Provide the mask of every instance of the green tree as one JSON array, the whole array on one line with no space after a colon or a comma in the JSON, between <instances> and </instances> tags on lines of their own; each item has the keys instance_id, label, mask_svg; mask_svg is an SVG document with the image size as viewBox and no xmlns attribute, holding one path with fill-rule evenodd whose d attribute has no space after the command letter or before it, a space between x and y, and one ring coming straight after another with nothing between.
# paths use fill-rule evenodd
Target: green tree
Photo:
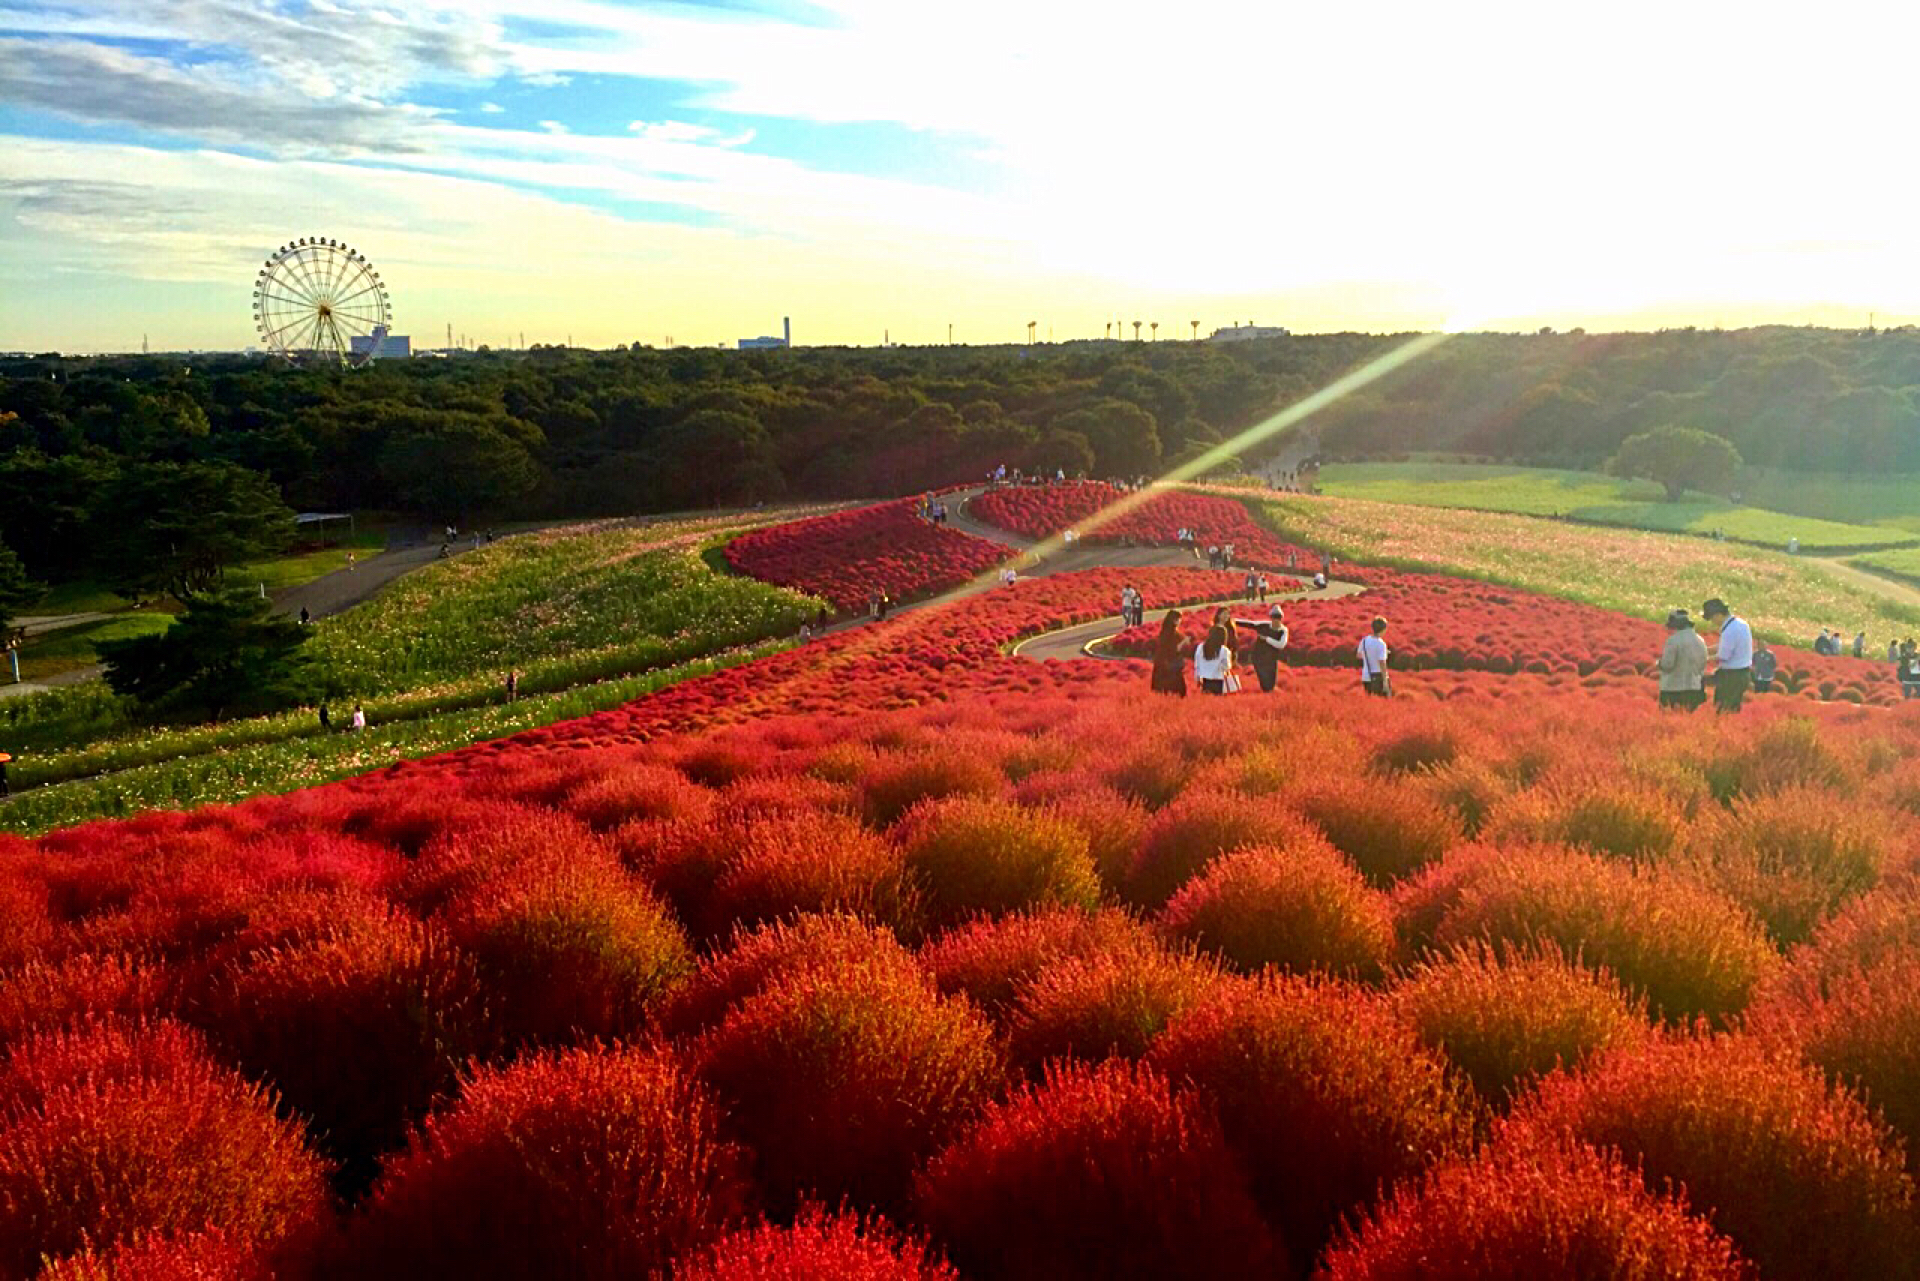
<instances>
[{"instance_id":1,"label":"green tree","mask_svg":"<svg viewBox=\"0 0 1920 1281\"><path fill-rule=\"evenodd\" d=\"M736 410L712 408L697 411L658 432L650 452L656 472L653 482L660 499L669 507L699 507L746 502L778 496L784 490L771 437L757 418Z\"/></svg>"},{"instance_id":2,"label":"green tree","mask_svg":"<svg viewBox=\"0 0 1920 1281\"><path fill-rule=\"evenodd\" d=\"M530 442L540 441L538 429L503 416L495 418L462 411L428 414L408 414L403 432L389 439L379 452L379 473L397 503L441 520L463 521L476 516L502 511L526 500L541 484L541 470L531 454Z\"/></svg>"},{"instance_id":3,"label":"green tree","mask_svg":"<svg viewBox=\"0 0 1920 1281\"><path fill-rule=\"evenodd\" d=\"M282 550L294 535L293 515L269 480L232 463L140 463L124 468L94 512L101 575L119 592L133 598L161 589L184 603L217 587L226 568Z\"/></svg>"},{"instance_id":4,"label":"green tree","mask_svg":"<svg viewBox=\"0 0 1920 1281\"><path fill-rule=\"evenodd\" d=\"M229 712L256 713L280 709L298 701L310 665L300 651L311 631L290 619L273 614L270 602L240 588L195 597L164 634L96 643L110 688L156 713L206 716L217 721Z\"/></svg>"},{"instance_id":5,"label":"green tree","mask_svg":"<svg viewBox=\"0 0 1920 1281\"><path fill-rule=\"evenodd\" d=\"M1110 399L1060 416L1052 425L1055 431L1080 434L1089 442L1094 453L1096 473L1105 476L1156 475L1160 468L1161 443L1153 415L1131 402Z\"/></svg>"},{"instance_id":6,"label":"green tree","mask_svg":"<svg viewBox=\"0 0 1920 1281\"><path fill-rule=\"evenodd\" d=\"M20 560L5 543L0 543L0 638L4 638L9 630L14 613L32 602L40 593L40 586L30 581Z\"/></svg>"},{"instance_id":7,"label":"green tree","mask_svg":"<svg viewBox=\"0 0 1920 1281\"><path fill-rule=\"evenodd\" d=\"M1726 493L1743 462L1737 449L1725 438L1691 428L1663 427L1626 438L1607 466L1613 475L1653 480L1665 486L1667 501L1679 501L1688 489L1720 494Z\"/></svg>"}]
</instances>

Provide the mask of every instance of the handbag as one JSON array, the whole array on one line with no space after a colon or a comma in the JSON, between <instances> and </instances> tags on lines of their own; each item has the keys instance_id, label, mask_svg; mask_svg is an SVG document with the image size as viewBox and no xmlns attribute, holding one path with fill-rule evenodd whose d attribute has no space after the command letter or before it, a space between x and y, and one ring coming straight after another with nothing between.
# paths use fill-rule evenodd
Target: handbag
<instances>
[{"instance_id":1,"label":"handbag","mask_svg":"<svg viewBox=\"0 0 1920 1281\"><path fill-rule=\"evenodd\" d=\"M1226 693L1237 693L1241 691L1241 682L1236 672L1229 670L1224 678L1223 687Z\"/></svg>"}]
</instances>

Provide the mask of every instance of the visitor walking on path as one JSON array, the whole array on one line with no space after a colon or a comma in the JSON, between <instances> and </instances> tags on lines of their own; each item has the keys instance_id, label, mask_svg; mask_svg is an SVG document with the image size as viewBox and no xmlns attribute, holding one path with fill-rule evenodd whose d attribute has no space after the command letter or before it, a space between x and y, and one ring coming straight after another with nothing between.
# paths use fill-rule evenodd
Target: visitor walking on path
<instances>
[{"instance_id":1,"label":"visitor walking on path","mask_svg":"<svg viewBox=\"0 0 1920 1281\"><path fill-rule=\"evenodd\" d=\"M1363 687L1367 694L1382 697L1391 696L1391 687L1387 669L1390 652L1382 636L1389 625L1384 617L1376 616L1372 621L1369 633L1360 641L1357 652L1360 661Z\"/></svg>"},{"instance_id":2,"label":"visitor walking on path","mask_svg":"<svg viewBox=\"0 0 1920 1281\"><path fill-rule=\"evenodd\" d=\"M1707 661L1706 647L1686 609L1676 609L1670 612L1666 622L1669 634L1658 663L1658 702L1660 707L1694 711L1705 702L1704 677Z\"/></svg>"},{"instance_id":3,"label":"visitor walking on path","mask_svg":"<svg viewBox=\"0 0 1920 1281\"><path fill-rule=\"evenodd\" d=\"M1754 658L1752 667L1754 692L1759 693L1770 692L1777 673L1777 656L1765 643L1756 643Z\"/></svg>"},{"instance_id":4,"label":"visitor walking on path","mask_svg":"<svg viewBox=\"0 0 1920 1281\"><path fill-rule=\"evenodd\" d=\"M1184 697L1187 691L1184 667L1180 651L1181 639L1179 624L1182 614L1178 609L1171 609L1164 613L1154 652L1150 685L1152 692Z\"/></svg>"},{"instance_id":5,"label":"visitor walking on path","mask_svg":"<svg viewBox=\"0 0 1920 1281\"><path fill-rule=\"evenodd\" d=\"M324 732L331 732L331 722L329 709L323 701L318 708L318 722L320 729Z\"/></svg>"},{"instance_id":6,"label":"visitor walking on path","mask_svg":"<svg viewBox=\"0 0 1920 1281\"><path fill-rule=\"evenodd\" d=\"M1232 674L1235 654L1228 645L1224 628L1216 624L1210 629L1204 642L1194 652L1193 665L1195 678L1203 693L1219 695L1227 692L1227 683Z\"/></svg>"},{"instance_id":7,"label":"visitor walking on path","mask_svg":"<svg viewBox=\"0 0 1920 1281\"><path fill-rule=\"evenodd\" d=\"M1262 691L1271 693L1276 687L1280 654L1288 645L1289 634L1284 622L1284 611L1278 604L1269 609L1267 621L1257 624L1247 620L1235 620L1239 626L1250 628L1256 633L1248 656Z\"/></svg>"},{"instance_id":8,"label":"visitor walking on path","mask_svg":"<svg viewBox=\"0 0 1920 1281\"><path fill-rule=\"evenodd\" d=\"M516 701L519 676L517 669L510 669L505 678L505 694L506 702L510 704Z\"/></svg>"},{"instance_id":9,"label":"visitor walking on path","mask_svg":"<svg viewBox=\"0 0 1920 1281\"><path fill-rule=\"evenodd\" d=\"M1866 645L1866 638L1864 632L1857 632L1853 644L1852 653L1855 658L1864 658Z\"/></svg>"},{"instance_id":10,"label":"visitor walking on path","mask_svg":"<svg viewBox=\"0 0 1920 1281\"><path fill-rule=\"evenodd\" d=\"M1250 569L1245 576L1243 586L1243 595L1245 600L1250 603L1255 600L1259 587L1258 575Z\"/></svg>"},{"instance_id":11,"label":"visitor walking on path","mask_svg":"<svg viewBox=\"0 0 1920 1281\"><path fill-rule=\"evenodd\" d=\"M1714 677L1714 704L1717 713L1738 713L1752 678L1753 642L1750 627L1745 621L1732 613L1724 601L1716 597L1703 602L1702 613L1708 624L1718 626L1717 667Z\"/></svg>"},{"instance_id":12,"label":"visitor walking on path","mask_svg":"<svg viewBox=\"0 0 1920 1281\"><path fill-rule=\"evenodd\" d=\"M367 718L362 706L356 703L352 713L350 727L353 732L363 732L367 727Z\"/></svg>"},{"instance_id":13,"label":"visitor walking on path","mask_svg":"<svg viewBox=\"0 0 1920 1281\"><path fill-rule=\"evenodd\" d=\"M1269 578L1263 571L1257 574L1257 598L1260 603L1265 603L1270 590Z\"/></svg>"},{"instance_id":14,"label":"visitor walking on path","mask_svg":"<svg viewBox=\"0 0 1920 1281\"><path fill-rule=\"evenodd\" d=\"M1920 652L1912 638L1908 638L1901 645L1899 651L1898 677L1904 698L1920 698Z\"/></svg>"}]
</instances>

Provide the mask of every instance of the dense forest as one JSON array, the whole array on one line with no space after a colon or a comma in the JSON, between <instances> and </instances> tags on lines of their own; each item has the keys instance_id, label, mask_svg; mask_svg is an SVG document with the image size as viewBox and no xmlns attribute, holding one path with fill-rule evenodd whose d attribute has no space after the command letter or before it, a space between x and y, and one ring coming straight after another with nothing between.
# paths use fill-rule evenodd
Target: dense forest
<instances>
[{"instance_id":1,"label":"dense forest","mask_svg":"<svg viewBox=\"0 0 1920 1281\"><path fill-rule=\"evenodd\" d=\"M209 520L228 509L256 514L274 496L296 508L399 510L439 520L619 514L788 497L827 498L891 494L977 476L998 462L1119 476L1153 472L1199 452L1396 345L1396 337L1324 334L1240 343L1081 343L1029 348L534 351L387 362L351 372L296 369L242 357L32 358L0 362L0 537L43 582L74 576L113 556L124 526L182 491L207 495ZM1622 334L1473 335L1457 338L1319 416L1324 451L1345 457L1427 451L1576 466L1598 465L1629 435L1665 424L1703 428L1733 441L1748 464L1824 471L1920 471L1920 333L1766 329ZM193 511L168 514L191 527Z\"/></svg>"}]
</instances>

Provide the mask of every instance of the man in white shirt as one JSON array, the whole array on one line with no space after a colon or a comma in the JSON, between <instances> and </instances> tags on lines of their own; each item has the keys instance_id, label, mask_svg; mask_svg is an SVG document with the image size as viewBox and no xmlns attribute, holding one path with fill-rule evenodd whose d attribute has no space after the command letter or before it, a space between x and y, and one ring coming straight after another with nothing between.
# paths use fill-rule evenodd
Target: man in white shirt
<instances>
[{"instance_id":1,"label":"man in white shirt","mask_svg":"<svg viewBox=\"0 0 1920 1281\"><path fill-rule=\"evenodd\" d=\"M1384 617L1374 617L1370 632L1360 641L1357 652L1360 660L1363 688L1368 695L1387 697L1391 693L1387 673L1389 651L1382 636L1388 625Z\"/></svg>"},{"instance_id":2,"label":"man in white shirt","mask_svg":"<svg viewBox=\"0 0 1920 1281\"><path fill-rule=\"evenodd\" d=\"M1715 710L1719 713L1738 712L1751 682L1753 643L1751 631L1746 621L1732 614L1725 602L1716 596L1703 603L1702 614L1709 624L1718 626L1717 669L1713 678Z\"/></svg>"}]
</instances>

